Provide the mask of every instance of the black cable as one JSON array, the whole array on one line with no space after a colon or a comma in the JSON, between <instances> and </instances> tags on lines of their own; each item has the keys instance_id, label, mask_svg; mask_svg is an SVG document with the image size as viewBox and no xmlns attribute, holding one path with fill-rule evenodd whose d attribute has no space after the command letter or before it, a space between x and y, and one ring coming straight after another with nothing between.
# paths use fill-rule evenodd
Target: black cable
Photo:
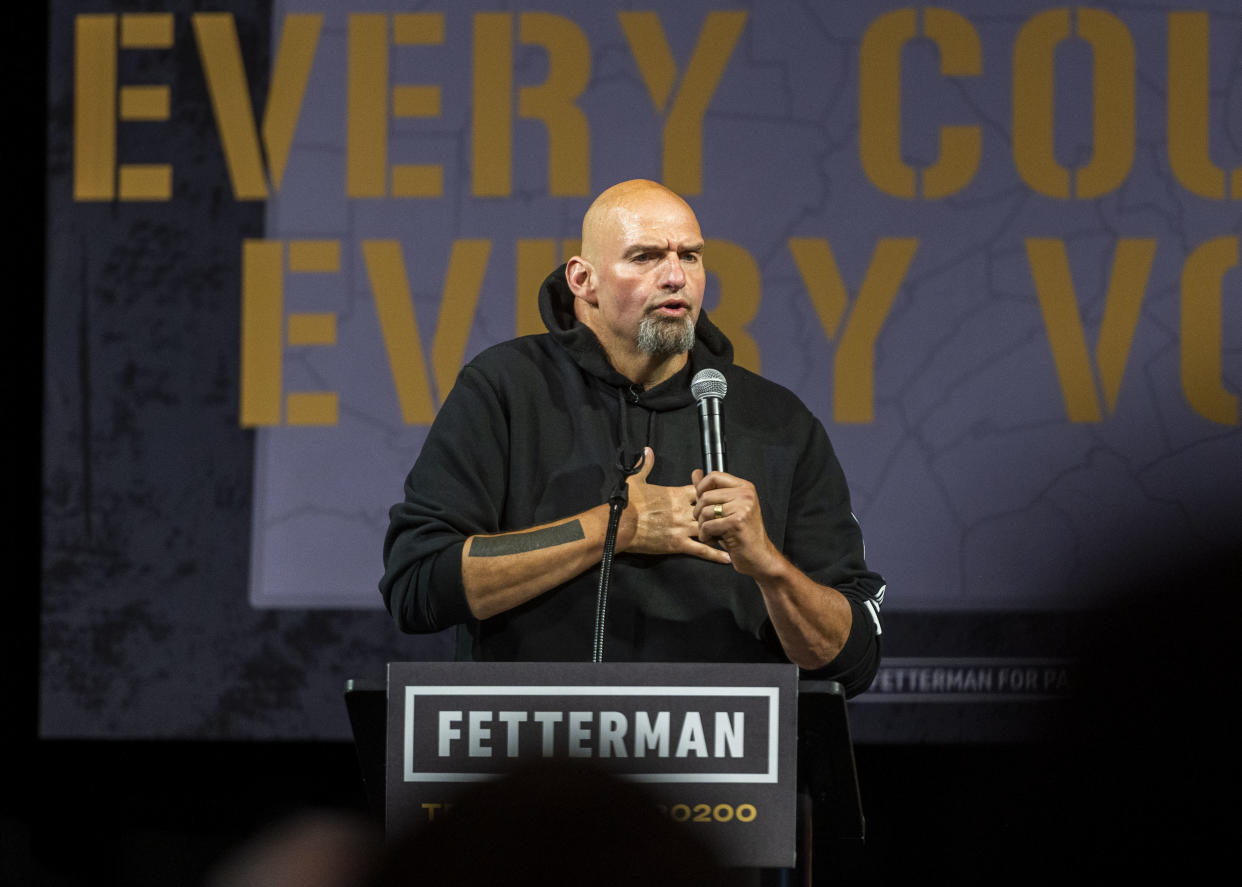
<instances>
[{"instance_id":1,"label":"black cable","mask_svg":"<svg viewBox=\"0 0 1242 887\"><path fill-rule=\"evenodd\" d=\"M609 502L610 506L609 520L604 543L597 596L592 661L596 663L603 662L604 629L606 621L607 601L610 583L612 563L621 514L627 504L626 485L624 477L619 487L620 494L614 493Z\"/></svg>"},{"instance_id":2,"label":"black cable","mask_svg":"<svg viewBox=\"0 0 1242 887\"><path fill-rule=\"evenodd\" d=\"M603 662L603 649L608 597L611 578L612 566L621 515L628 503L628 477L641 470L645 457L641 452L633 465L627 465L627 459L622 449L618 454L617 467L621 475L609 498L609 519L604 542L597 593L595 624L594 629L592 662L598 663Z\"/></svg>"},{"instance_id":3,"label":"black cable","mask_svg":"<svg viewBox=\"0 0 1242 887\"><path fill-rule=\"evenodd\" d=\"M596 605L592 661L596 663L603 662L603 646L613 559L621 514L628 504L628 477L639 472L642 468L645 460L645 451L639 451L636 456L629 452L629 438L626 414L626 394L628 393L634 403L639 403L639 390L632 386L629 390L618 389L621 443L617 451L615 467L620 473L620 477L609 498L610 509L602 555ZM647 426L647 445L654 447L655 411L649 411Z\"/></svg>"}]
</instances>

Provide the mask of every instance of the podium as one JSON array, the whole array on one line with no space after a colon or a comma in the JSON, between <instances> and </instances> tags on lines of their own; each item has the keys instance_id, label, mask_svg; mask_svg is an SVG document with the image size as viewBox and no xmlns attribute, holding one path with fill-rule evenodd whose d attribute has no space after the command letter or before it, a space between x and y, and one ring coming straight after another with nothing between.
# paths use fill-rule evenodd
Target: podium
<instances>
[{"instance_id":1,"label":"podium","mask_svg":"<svg viewBox=\"0 0 1242 887\"><path fill-rule=\"evenodd\" d=\"M799 680L794 666L543 663L391 663L388 682L350 680L344 691L366 796L372 812L392 830L409 827L421 815L436 815L445 787L488 779L528 754L600 758L621 776L647 783L667 816L676 821L710 823L697 828L727 848L726 864L763 868L766 883L811 885L849 883L861 870L865 831L844 693L834 681Z\"/></svg>"}]
</instances>

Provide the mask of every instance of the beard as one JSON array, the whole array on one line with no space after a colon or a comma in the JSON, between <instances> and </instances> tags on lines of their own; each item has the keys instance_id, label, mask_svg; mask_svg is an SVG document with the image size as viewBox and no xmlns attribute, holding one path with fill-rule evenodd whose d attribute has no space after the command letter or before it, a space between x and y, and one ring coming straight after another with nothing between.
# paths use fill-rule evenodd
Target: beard
<instances>
[{"instance_id":1,"label":"beard","mask_svg":"<svg viewBox=\"0 0 1242 887\"><path fill-rule=\"evenodd\" d=\"M688 314L679 318L674 318L646 315L640 323L637 340L637 347L640 352L655 357L667 357L688 352L692 349L695 339L695 325Z\"/></svg>"}]
</instances>

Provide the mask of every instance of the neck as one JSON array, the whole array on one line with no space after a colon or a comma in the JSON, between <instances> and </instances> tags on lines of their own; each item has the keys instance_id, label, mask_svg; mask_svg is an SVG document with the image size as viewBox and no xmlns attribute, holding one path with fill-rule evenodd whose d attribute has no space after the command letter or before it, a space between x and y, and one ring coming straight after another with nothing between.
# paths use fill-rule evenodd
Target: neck
<instances>
[{"instance_id":1,"label":"neck","mask_svg":"<svg viewBox=\"0 0 1242 887\"><path fill-rule=\"evenodd\" d=\"M616 370L636 385L645 390L656 386L670 378L684 367L688 358L687 354L681 353L665 357L656 357L644 354L627 355L618 355L605 346L609 361Z\"/></svg>"}]
</instances>

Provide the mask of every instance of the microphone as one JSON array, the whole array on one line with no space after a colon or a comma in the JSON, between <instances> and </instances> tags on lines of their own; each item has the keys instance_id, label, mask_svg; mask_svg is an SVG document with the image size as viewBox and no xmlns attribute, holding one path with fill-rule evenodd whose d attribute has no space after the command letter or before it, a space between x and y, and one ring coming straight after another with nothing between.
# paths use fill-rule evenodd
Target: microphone
<instances>
[{"instance_id":1,"label":"microphone","mask_svg":"<svg viewBox=\"0 0 1242 887\"><path fill-rule=\"evenodd\" d=\"M727 390L727 383L723 373L709 368L696 372L691 383L691 391L698 403L700 434L703 457L703 469L705 474L715 471L725 471L725 437L723 425L723 400Z\"/></svg>"}]
</instances>

